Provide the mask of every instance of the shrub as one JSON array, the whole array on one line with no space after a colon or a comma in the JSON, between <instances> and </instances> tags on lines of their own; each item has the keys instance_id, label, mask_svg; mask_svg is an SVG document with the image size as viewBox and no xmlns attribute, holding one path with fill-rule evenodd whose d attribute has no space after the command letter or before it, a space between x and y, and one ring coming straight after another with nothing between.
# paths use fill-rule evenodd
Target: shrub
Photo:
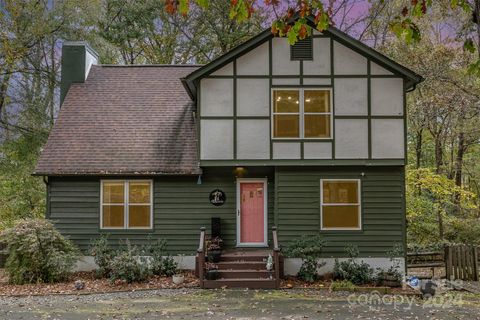
<instances>
[{"instance_id":1,"label":"shrub","mask_svg":"<svg viewBox=\"0 0 480 320\"><path fill-rule=\"evenodd\" d=\"M163 260L161 272L161 275L168 276L172 276L177 273L178 263L171 257L169 256L163 259Z\"/></svg>"},{"instance_id":2,"label":"shrub","mask_svg":"<svg viewBox=\"0 0 480 320\"><path fill-rule=\"evenodd\" d=\"M66 279L77 259L79 252L73 244L59 233L49 221L41 219L26 219L19 222L13 227L4 231L0 236L7 245L8 255L6 266L6 270L9 276L10 282L15 284L36 283L48 283L61 281Z\"/></svg>"},{"instance_id":3,"label":"shrub","mask_svg":"<svg viewBox=\"0 0 480 320\"><path fill-rule=\"evenodd\" d=\"M164 256L166 255L166 240L160 239L152 243L152 239L149 237L149 243L144 250L146 255L150 256L150 266L151 270L154 275L163 275Z\"/></svg>"},{"instance_id":4,"label":"shrub","mask_svg":"<svg viewBox=\"0 0 480 320\"><path fill-rule=\"evenodd\" d=\"M382 268L377 268L377 282L382 283L386 274L392 277L396 281L401 282L403 279L403 274L401 271L401 260L399 259L403 254L403 247L400 243L396 243L392 250L388 251L387 254L392 265L386 270L380 269Z\"/></svg>"},{"instance_id":5,"label":"shrub","mask_svg":"<svg viewBox=\"0 0 480 320\"><path fill-rule=\"evenodd\" d=\"M334 291L335 290L350 289L354 289L355 287L355 285L351 282L347 280L343 280L339 281L333 281L330 287L330 290Z\"/></svg>"},{"instance_id":6,"label":"shrub","mask_svg":"<svg viewBox=\"0 0 480 320\"><path fill-rule=\"evenodd\" d=\"M110 272L110 279L113 283L116 280L123 280L127 282L127 283L138 282L146 280L151 274L148 261L146 257L141 256L141 252L135 247L131 245L127 239L126 244L126 249L120 252L113 258L109 264Z\"/></svg>"},{"instance_id":7,"label":"shrub","mask_svg":"<svg viewBox=\"0 0 480 320\"><path fill-rule=\"evenodd\" d=\"M178 264L173 258L167 255L166 250L167 243L165 239L160 239L154 242L150 241L144 250L145 254L149 256L150 268L153 274L161 276L171 276L175 274L177 270Z\"/></svg>"},{"instance_id":8,"label":"shrub","mask_svg":"<svg viewBox=\"0 0 480 320\"><path fill-rule=\"evenodd\" d=\"M290 243L284 252L287 257L293 257L302 259L302 264L297 276L301 279L305 281L311 282L315 281L318 277L317 269L326 263L319 263L318 260L320 258L325 242L320 235L314 235L308 236L304 235Z\"/></svg>"},{"instance_id":9,"label":"shrub","mask_svg":"<svg viewBox=\"0 0 480 320\"><path fill-rule=\"evenodd\" d=\"M110 277L111 268L110 264L113 259L116 255L116 252L108 246L108 235L102 235L101 237L92 241L90 249L90 252L99 268L96 271L97 277Z\"/></svg>"},{"instance_id":10,"label":"shrub","mask_svg":"<svg viewBox=\"0 0 480 320\"><path fill-rule=\"evenodd\" d=\"M345 249L349 257L348 260L340 262L336 258L334 268L334 279L347 280L355 284L363 284L370 283L373 279L373 270L370 265L362 261L358 262L356 258L358 257L359 252L357 246L349 246Z\"/></svg>"}]
</instances>

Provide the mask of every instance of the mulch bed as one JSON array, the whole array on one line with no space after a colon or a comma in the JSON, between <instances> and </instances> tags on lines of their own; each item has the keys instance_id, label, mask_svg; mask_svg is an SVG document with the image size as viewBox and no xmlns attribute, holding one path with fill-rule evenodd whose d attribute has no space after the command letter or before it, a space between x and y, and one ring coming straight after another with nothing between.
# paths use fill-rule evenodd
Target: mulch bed
<instances>
[{"instance_id":1,"label":"mulch bed","mask_svg":"<svg viewBox=\"0 0 480 320\"><path fill-rule=\"evenodd\" d=\"M198 287L198 280L192 272L184 272L185 280L183 284L179 285L174 284L171 277L162 277L154 276L145 282L133 283L129 284L121 281L117 281L112 283L107 279L96 279L93 272L79 272L73 273L69 280L65 282L52 284L37 284L15 285L8 284L8 279L3 270L0 270L0 296L20 296L39 295L62 294L79 294L100 293L145 290L161 289L190 288ZM74 284L76 280L81 280L86 284L83 290L76 290Z\"/></svg>"}]
</instances>

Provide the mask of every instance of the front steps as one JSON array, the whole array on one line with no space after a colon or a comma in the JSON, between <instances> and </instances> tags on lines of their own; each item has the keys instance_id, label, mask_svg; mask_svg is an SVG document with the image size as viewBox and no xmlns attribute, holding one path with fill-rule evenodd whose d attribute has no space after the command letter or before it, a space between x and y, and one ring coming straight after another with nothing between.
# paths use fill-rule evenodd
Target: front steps
<instances>
[{"instance_id":1,"label":"front steps","mask_svg":"<svg viewBox=\"0 0 480 320\"><path fill-rule=\"evenodd\" d=\"M226 252L222 254L220 262L217 263L219 272L219 278L216 280L204 280L204 288L239 288L262 289L273 289L277 287L277 283L274 270L268 271L266 269L267 260L270 251L244 251Z\"/></svg>"}]
</instances>

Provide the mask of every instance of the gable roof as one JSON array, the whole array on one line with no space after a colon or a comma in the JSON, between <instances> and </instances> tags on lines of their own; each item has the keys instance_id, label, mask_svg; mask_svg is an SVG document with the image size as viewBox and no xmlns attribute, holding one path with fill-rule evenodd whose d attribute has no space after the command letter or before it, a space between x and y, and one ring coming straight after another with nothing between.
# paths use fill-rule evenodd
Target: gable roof
<instances>
[{"instance_id":1,"label":"gable roof","mask_svg":"<svg viewBox=\"0 0 480 320\"><path fill-rule=\"evenodd\" d=\"M423 81L423 77L411 70L398 63L354 38L334 27L330 27L322 33L331 37L340 43L345 45L373 61L381 66L386 68L399 75L407 80L406 90L413 88L419 83ZM192 98L196 96L196 89L198 80L204 76L209 74L225 65L236 57L254 48L264 42L274 37L270 29L266 29L261 33L240 45L223 55L193 72L182 80L189 93ZM313 25L312 18L308 18L312 27Z\"/></svg>"},{"instance_id":2,"label":"gable roof","mask_svg":"<svg viewBox=\"0 0 480 320\"><path fill-rule=\"evenodd\" d=\"M197 174L201 172L198 165L196 132L193 114L194 105L181 83L181 78L196 70L198 66L93 66L85 83L74 83L69 90L56 122L37 164L34 175L154 175Z\"/></svg>"}]
</instances>

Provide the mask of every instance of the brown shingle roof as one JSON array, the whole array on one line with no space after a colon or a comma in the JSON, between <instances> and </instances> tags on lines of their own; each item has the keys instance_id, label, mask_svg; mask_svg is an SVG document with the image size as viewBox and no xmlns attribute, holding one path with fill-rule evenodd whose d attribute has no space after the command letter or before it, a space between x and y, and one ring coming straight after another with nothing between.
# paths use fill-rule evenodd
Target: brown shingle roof
<instances>
[{"instance_id":1,"label":"brown shingle roof","mask_svg":"<svg viewBox=\"0 0 480 320\"><path fill-rule=\"evenodd\" d=\"M51 132L37 165L34 175L122 175L197 174L201 172L198 166L196 129L192 112L194 106L180 80L199 67L193 66L93 66L86 82L72 85L63 104L57 121Z\"/></svg>"}]
</instances>

